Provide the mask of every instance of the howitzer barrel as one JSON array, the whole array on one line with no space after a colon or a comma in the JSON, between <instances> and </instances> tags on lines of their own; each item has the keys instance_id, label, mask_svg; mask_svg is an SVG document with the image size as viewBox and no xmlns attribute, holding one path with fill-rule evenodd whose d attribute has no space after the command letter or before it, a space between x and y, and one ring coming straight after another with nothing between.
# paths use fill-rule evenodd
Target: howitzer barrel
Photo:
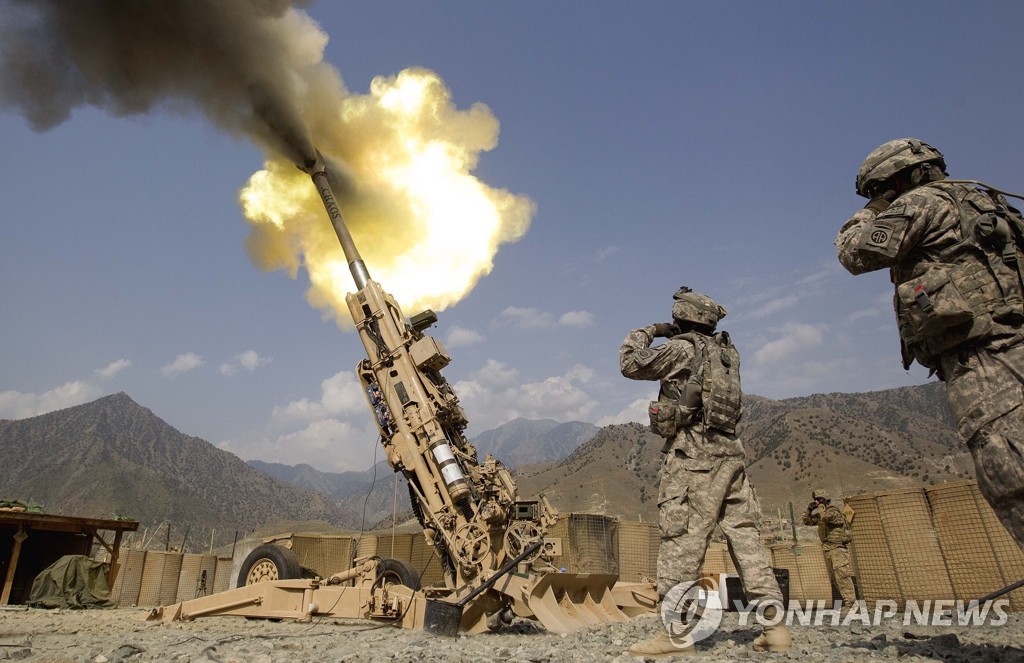
<instances>
[{"instance_id":1,"label":"howitzer barrel","mask_svg":"<svg viewBox=\"0 0 1024 663\"><path fill-rule=\"evenodd\" d=\"M357 290L362 290L370 279L368 271L353 241L327 178L326 165L318 152L315 160L305 162L300 168L311 176L317 191L321 198L349 265Z\"/></svg>"}]
</instances>

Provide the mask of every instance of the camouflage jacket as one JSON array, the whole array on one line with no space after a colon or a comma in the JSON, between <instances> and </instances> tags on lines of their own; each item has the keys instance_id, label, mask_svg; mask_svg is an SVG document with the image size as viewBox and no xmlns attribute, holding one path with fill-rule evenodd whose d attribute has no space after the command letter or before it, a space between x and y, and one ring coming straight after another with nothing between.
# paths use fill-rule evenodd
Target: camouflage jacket
<instances>
[{"instance_id":1,"label":"camouflage jacket","mask_svg":"<svg viewBox=\"0 0 1024 663\"><path fill-rule=\"evenodd\" d=\"M677 385L684 383L690 376L698 350L692 341L683 336L673 337L655 347L651 347L654 339L654 325L630 331L620 347L620 368L622 375L630 379L657 381L661 382L661 393L677 394ZM685 429L685 434L680 434L676 444L691 458L708 457L742 457L744 453L742 443L734 433L727 433L709 427L699 418ZM709 342L714 342L713 337L707 336Z\"/></svg>"},{"instance_id":2,"label":"camouflage jacket","mask_svg":"<svg viewBox=\"0 0 1024 663\"><path fill-rule=\"evenodd\" d=\"M817 525L818 535L821 542L827 544L844 544L849 543L849 529L847 520L841 509L836 506L829 504L824 507L820 506L812 511L809 507L805 509L802 519L804 525Z\"/></svg>"},{"instance_id":3,"label":"camouflage jacket","mask_svg":"<svg viewBox=\"0 0 1024 663\"><path fill-rule=\"evenodd\" d=\"M1020 291L1020 278L1015 269L999 284L978 286L968 297L971 301L959 327L941 329L928 335L914 325L914 298L921 290L920 282L929 287L929 270L937 266L951 271L968 269L972 271L959 281L979 282L979 275L991 271L988 260L1000 267L997 260L988 257L979 249L972 251L960 248L968 245L961 241L964 230L963 217L977 215L993 202L973 187L940 181L911 189L894 200L887 209L878 214L866 208L855 213L842 227L835 242L841 264L854 275L889 267L897 292L894 302L900 331L905 368L915 359L927 368L938 369L940 355L966 341L1000 348L1020 341L1020 323L999 318L998 311L992 315L995 297L983 298L989 292ZM941 298L940 285L925 293ZM1021 309L1017 300L1005 303L1009 309ZM912 287L899 287L907 283Z\"/></svg>"}]
</instances>

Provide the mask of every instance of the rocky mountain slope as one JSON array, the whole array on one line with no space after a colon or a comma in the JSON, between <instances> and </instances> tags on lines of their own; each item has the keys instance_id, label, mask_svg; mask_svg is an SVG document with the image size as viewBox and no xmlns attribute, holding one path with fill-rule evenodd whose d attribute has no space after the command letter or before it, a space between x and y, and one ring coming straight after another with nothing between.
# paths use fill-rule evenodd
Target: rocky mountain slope
<instances>
[{"instance_id":1,"label":"rocky mountain slope","mask_svg":"<svg viewBox=\"0 0 1024 663\"><path fill-rule=\"evenodd\" d=\"M231 542L237 530L242 536L256 527L280 520L320 520L340 526L352 526L358 517L335 504L324 494L277 480L246 465L242 460L201 439L181 433L121 392L86 404L26 419L0 421L0 489L4 498L42 503L47 513L110 519L118 515L138 520L148 529L170 522L175 526L172 540L179 544L188 528L194 541L209 543L212 529L217 543Z\"/></svg>"}]
</instances>

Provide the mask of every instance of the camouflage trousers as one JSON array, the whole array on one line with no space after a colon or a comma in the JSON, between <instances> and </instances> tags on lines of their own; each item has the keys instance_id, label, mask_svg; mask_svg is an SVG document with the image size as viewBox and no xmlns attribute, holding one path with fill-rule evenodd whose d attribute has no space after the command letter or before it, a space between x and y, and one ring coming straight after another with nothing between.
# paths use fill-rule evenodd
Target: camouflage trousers
<instances>
[{"instance_id":1,"label":"camouflage trousers","mask_svg":"<svg viewBox=\"0 0 1024 663\"><path fill-rule=\"evenodd\" d=\"M666 453L661 470L659 500L659 521L661 540L657 568L659 594L664 597L672 587L681 582L698 580L715 524L720 526L725 536L748 600L754 602L771 599L781 601L782 597L772 569L768 551L761 542L757 522L760 516L760 507L746 475L742 458L690 459L674 448Z\"/></svg>"},{"instance_id":2,"label":"camouflage trousers","mask_svg":"<svg viewBox=\"0 0 1024 663\"><path fill-rule=\"evenodd\" d=\"M833 583L839 591L845 606L852 606L856 600L856 593L853 581L853 571L847 546L843 545L824 543L823 548L824 557Z\"/></svg>"},{"instance_id":3,"label":"camouflage trousers","mask_svg":"<svg viewBox=\"0 0 1024 663\"><path fill-rule=\"evenodd\" d=\"M978 348L949 352L942 356L942 366L947 388L950 409L957 422L961 437L966 441L974 462L979 490L1020 547L1024 551L1024 342L999 351Z\"/></svg>"}]
</instances>

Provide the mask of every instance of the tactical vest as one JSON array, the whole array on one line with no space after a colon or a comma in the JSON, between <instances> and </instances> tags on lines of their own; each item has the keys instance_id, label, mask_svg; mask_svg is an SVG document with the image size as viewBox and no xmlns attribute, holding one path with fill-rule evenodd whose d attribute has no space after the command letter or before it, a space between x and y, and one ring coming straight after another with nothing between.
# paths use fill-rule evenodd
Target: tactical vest
<instances>
[{"instance_id":1,"label":"tactical vest","mask_svg":"<svg viewBox=\"0 0 1024 663\"><path fill-rule=\"evenodd\" d=\"M710 428L718 429L730 434L734 432L741 415L742 399L740 380L740 360L739 353L732 344L728 332L720 332L712 336L689 332L675 337L690 341L694 345L695 353L690 382L696 384L699 380L700 392L700 403L703 420Z\"/></svg>"},{"instance_id":2,"label":"tactical vest","mask_svg":"<svg viewBox=\"0 0 1024 663\"><path fill-rule=\"evenodd\" d=\"M819 539L823 543L838 543L847 544L852 541L850 533L849 523L842 511L835 506L829 505L823 511L819 518L817 526ZM830 525L827 521L827 517L830 510L836 511L842 519L842 526Z\"/></svg>"},{"instance_id":3,"label":"tactical vest","mask_svg":"<svg viewBox=\"0 0 1024 663\"><path fill-rule=\"evenodd\" d=\"M933 369L939 368L939 355L965 343L1001 334L1014 334L1024 321L1024 301L1021 276L1022 255L1020 251L1024 227L1020 214L995 192L942 181L926 184L954 203L959 212L959 241L941 251L937 257L914 250L891 272L896 288L895 304L901 339L904 347L904 367L908 368L914 359L924 366Z\"/></svg>"}]
</instances>

